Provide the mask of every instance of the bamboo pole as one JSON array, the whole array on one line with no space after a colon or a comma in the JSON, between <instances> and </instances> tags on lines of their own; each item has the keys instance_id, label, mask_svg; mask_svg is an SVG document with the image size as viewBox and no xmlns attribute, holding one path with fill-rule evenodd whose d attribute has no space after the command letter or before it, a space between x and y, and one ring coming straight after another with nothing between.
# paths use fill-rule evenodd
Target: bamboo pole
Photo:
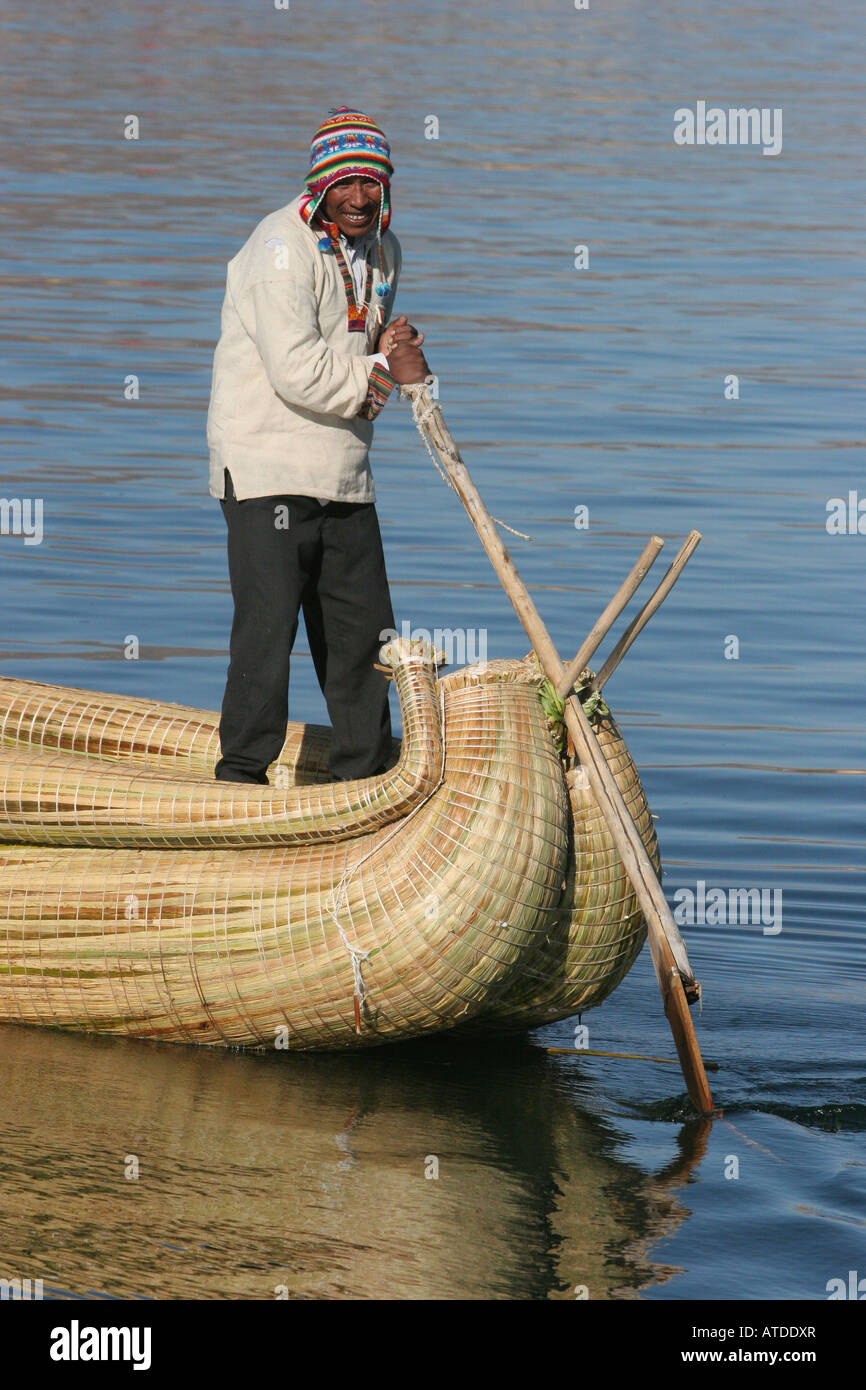
<instances>
[{"instance_id":1,"label":"bamboo pole","mask_svg":"<svg viewBox=\"0 0 866 1390\"><path fill-rule=\"evenodd\" d=\"M702 538L700 532L692 529L665 575L647 602L626 630L591 683L592 690L601 690L637 637L669 593Z\"/></svg>"},{"instance_id":2,"label":"bamboo pole","mask_svg":"<svg viewBox=\"0 0 866 1390\"><path fill-rule=\"evenodd\" d=\"M691 970L685 948L645 848L578 698L572 694L565 698L564 720L624 867L633 886L646 921L650 952L690 1099L700 1115L715 1109L689 1011L685 989L693 1002L700 998L700 987ZM542 619L507 550L449 432L439 404L433 400L425 381L401 387L412 403L414 417L434 459L438 456L446 479L458 495L552 685L558 689L567 672Z\"/></svg>"},{"instance_id":3,"label":"bamboo pole","mask_svg":"<svg viewBox=\"0 0 866 1390\"><path fill-rule=\"evenodd\" d=\"M570 665L557 693L563 698L570 693L578 678L612 626L648 573L664 544L662 537L653 535L635 565L593 626Z\"/></svg>"}]
</instances>

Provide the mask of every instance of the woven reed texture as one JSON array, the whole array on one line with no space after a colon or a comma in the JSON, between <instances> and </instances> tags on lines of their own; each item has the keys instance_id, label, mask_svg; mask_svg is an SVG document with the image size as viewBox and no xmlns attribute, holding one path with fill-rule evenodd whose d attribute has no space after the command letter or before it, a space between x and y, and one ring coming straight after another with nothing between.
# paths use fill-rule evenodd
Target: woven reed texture
<instances>
[{"instance_id":1,"label":"woven reed texture","mask_svg":"<svg viewBox=\"0 0 866 1390\"><path fill-rule=\"evenodd\" d=\"M538 950L560 899L567 866L569 810L561 766L540 712L536 685L517 668L509 677L441 685L445 774L440 784L390 827L316 845L229 849L111 849L0 845L0 1020L209 1044L270 1045L287 1040L290 1049L356 1047L448 1027L488 1005ZM36 687L16 682L2 729L7 746L30 733L41 747L64 748L78 755L109 744L115 772L121 751L137 762L156 737L162 740L160 757L174 756L193 772L212 756L213 716L124 697L120 715L111 719L111 698L53 688L48 705ZM286 735L295 767L301 767L305 733L297 727ZM184 731L184 750L174 755L165 742L172 728ZM237 788L216 789L231 804Z\"/></svg>"},{"instance_id":2,"label":"woven reed texture","mask_svg":"<svg viewBox=\"0 0 866 1390\"><path fill-rule=\"evenodd\" d=\"M99 759L104 741L114 748L141 744L141 734L124 735L132 722L129 710L120 715L104 707L98 726L80 712L80 696L67 701L69 721L57 723L61 707L56 688L36 705L33 691L16 722L8 711L2 725L20 737L31 731L45 737L49 726L58 746L76 750L53 753L22 744L0 747L0 842L78 847L217 848L310 844L359 835L396 821L427 797L439 782L443 773L439 702L433 673L436 655L430 645L398 639L382 648L381 661L393 669L403 716L404 736L399 762L383 776L348 782L263 786L206 781L204 769L181 778L145 768L133 771ZM203 733L201 722L186 719L183 732L187 745ZM153 710L147 741L166 736L160 727L153 728ZM286 768L285 783L294 769Z\"/></svg>"},{"instance_id":3,"label":"woven reed texture","mask_svg":"<svg viewBox=\"0 0 866 1390\"><path fill-rule=\"evenodd\" d=\"M561 902L549 915L546 932L539 936L536 954L523 960L506 991L468 1025L473 1033L528 1030L597 1006L620 983L640 953L647 930L635 893L583 769L577 766L565 774L570 803L568 855ZM657 872L661 872L658 844L653 820L637 770L612 714L595 727L599 743ZM486 678L531 679L538 666L531 654L521 662L488 662ZM477 679L477 668L468 667L443 679L441 684L451 691Z\"/></svg>"},{"instance_id":4,"label":"woven reed texture","mask_svg":"<svg viewBox=\"0 0 866 1390\"><path fill-rule=\"evenodd\" d=\"M528 962L506 994L496 1002L493 1027L524 1030L535 1028L599 1005L618 986L636 960L646 937L646 926L636 895L582 768L567 773L573 832L569 850L565 891L555 921L536 959ZM607 719L595 732L659 878L661 866L655 827L636 768L613 718ZM487 1024L487 1017L477 1020L479 1029Z\"/></svg>"},{"instance_id":5,"label":"woven reed texture","mask_svg":"<svg viewBox=\"0 0 866 1390\"><path fill-rule=\"evenodd\" d=\"M24 747L62 753L78 754L164 772L173 778L211 776L219 756L219 714L171 703L130 696L62 687L16 678L0 677L0 748ZM325 726L289 722L285 745L273 767L271 780L286 786L326 781L330 730Z\"/></svg>"}]
</instances>

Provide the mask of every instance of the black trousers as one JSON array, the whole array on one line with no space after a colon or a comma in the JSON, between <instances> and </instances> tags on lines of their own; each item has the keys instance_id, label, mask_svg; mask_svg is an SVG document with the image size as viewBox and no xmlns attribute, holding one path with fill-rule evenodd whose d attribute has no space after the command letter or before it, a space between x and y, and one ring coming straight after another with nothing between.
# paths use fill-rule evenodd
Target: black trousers
<instances>
[{"instance_id":1,"label":"black trousers","mask_svg":"<svg viewBox=\"0 0 866 1390\"><path fill-rule=\"evenodd\" d=\"M234 607L229 666L220 722L221 757L214 772L219 780L267 783L266 770L282 750L287 729L290 657L302 608L319 685L325 697L333 732L329 768L334 781L381 773L390 759L391 733L387 678L374 668L382 641L380 633L395 626L375 504L320 503L314 498L294 494L236 500L229 471L225 471L226 497L221 503L228 530L228 564Z\"/></svg>"}]
</instances>

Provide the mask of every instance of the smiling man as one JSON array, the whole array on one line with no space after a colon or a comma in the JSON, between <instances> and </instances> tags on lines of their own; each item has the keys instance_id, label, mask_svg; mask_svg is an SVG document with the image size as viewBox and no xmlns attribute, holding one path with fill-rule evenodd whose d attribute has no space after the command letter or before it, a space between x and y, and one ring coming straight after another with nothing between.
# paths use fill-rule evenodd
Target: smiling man
<instances>
[{"instance_id":1,"label":"smiling man","mask_svg":"<svg viewBox=\"0 0 866 1390\"><path fill-rule=\"evenodd\" d=\"M390 753L391 733L386 679L376 668L380 631L394 627L369 459L374 422L395 384L422 380L429 370L420 347L423 337L403 317L390 318L402 260L399 243L390 229L391 149L381 129L365 114L345 107L334 110L314 134L305 193L263 220L229 265L208 419L211 494L220 499L228 531L228 563L234 607L228 674L220 722L221 757L214 773L221 780L267 783L267 769L282 749L287 723L290 656L302 608L314 664L333 726L329 771L335 780L367 776L384 770Z\"/></svg>"}]
</instances>

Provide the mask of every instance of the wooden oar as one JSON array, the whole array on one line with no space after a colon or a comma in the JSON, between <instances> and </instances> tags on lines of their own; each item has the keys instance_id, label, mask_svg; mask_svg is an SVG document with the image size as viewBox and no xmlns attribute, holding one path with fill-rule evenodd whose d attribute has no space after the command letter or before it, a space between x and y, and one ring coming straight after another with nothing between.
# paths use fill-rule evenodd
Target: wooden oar
<instances>
[{"instance_id":1,"label":"wooden oar","mask_svg":"<svg viewBox=\"0 0 866 1390\"><path fill-rule=\"evenodd\" d=\"M626 630L591 683L591 690L601 690L632 644L669 593L702 538L700 532L692 529L667 572L647 602Z\"/></svg>"},{"instance_id":2,"label":"wooden oar","mask_svg":"<svg viewBox=\"0 0 866 1390\"><path fill-rule=\"evenodd\" d=\"M650 952L691 1101L700 1114L712 1113L714 1107L687 1002L686 989L693 1002L700 998L700 987L691 970L685 948L645 848L578 698L572 694L565 698L564 719L600 809L646 919ZM556 690L562 684L566 670L545 626L467 470L447 428L439 404L433 400L427 383L422 382L401 387L412 404L414 418L435 462L437 456L447 480L461 500L548 678Z\"/></svg>"},{"instance_id":3,"label":"wooden oar","mask_svg":"<svg viewBox=\"0 0 866 1390\"><path fill-rule=\"evenodd\" d=\"M594 624L569 667L557 693L563 698L570 693L578 678L612 626L648 573L664 544L662 537L654 535L650 539L640 557L623 583Z\"/></svg>"}]
</instances>

